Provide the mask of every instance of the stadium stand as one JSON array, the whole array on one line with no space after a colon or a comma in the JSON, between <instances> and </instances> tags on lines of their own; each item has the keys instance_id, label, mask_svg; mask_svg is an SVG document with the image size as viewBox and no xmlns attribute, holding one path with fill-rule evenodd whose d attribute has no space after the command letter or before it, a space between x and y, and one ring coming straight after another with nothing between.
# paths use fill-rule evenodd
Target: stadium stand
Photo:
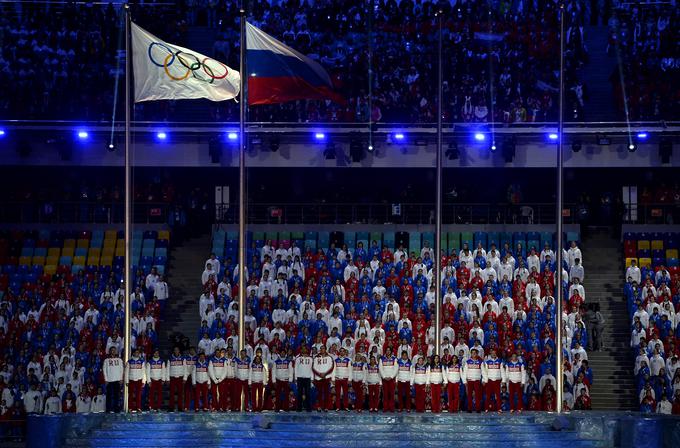
<instances>
[{"instance_id":1,"label":"stadium stand","mask_svg":"<svg viewBox=\"0 0 680 448\"><path fill-rule=\"evenodd\" d=\"M513 352L526 367L526 376L512 377L521 383L520 409L541 410L552 409L555 391L554 322L554 234L547 232L445 232L441 247L451 256L443 256L443 293L442 366L431 361L434 339L432 324L434 290L431 284L434 252L431 233L401 232L397 244L393 232L253 232L248 234L247 269L246 353L237 354L237 265L238 238L235 232L218 229L213 234L211 256L205 263L202 279L203 289L198 308L203 324L197 332L198 353L216 354L214 359L233 357L238 370L247 371L257 351L276 379L265 391L264 409L300 409L300 395L289 394L288 363L305 348L317 354L324 346L335 360L336 374L329 401L319 396L324 385L318 382L312 392L316 408L343 409L353 403L353 409L364 410L362 379L345 389L346 367L360 368L363 356L374 356L380 365L379 381L386 376L381 365L389 360L388 349L400 359L402 351L407 353L399 365L415 378L417 359L426 357L431 370L450 372L469 361L471 349L477 349L488 365L494 365L488 354L494 349L504 366L510 366ZM564 290L565 312L565 402L569 409L590 409L589 391L594 377L587 360L588 334L583 320L585 292L573 273L582 272L578 232L563 235L574 243L565 254ZM445 396L443 408L453 412L473 409L459 376L452 387L431 389ZM491 389L485 391L484 410L516 410L510 403L508 385L496 400ZM439 413L441 397L420 396L416 379L415 396L416 410L430 409ZM398 402L401 409L411 409L410 392L401 391ZM494 384L494 373L484 367L484 383ZM383 410L389 410L390 400L383 387ZM261 410L255 397L247 408ZM377 402L369 401L367 410L377 410ZM483 401L478 394L474 404L480 410ZM276 381L287 383L284 389L275 388Z\"/></svg>"},{"instance_id":2,"label":"stadium stand","mask_svg":"<svg viewBox=\"0 0 680 448\"><path fill-rule=\"evenodd\" d=\"M106 408L103 397L104 383L101 365L113 346L120 353L123 347L124 303L123 279L125 250L122 230L97 230L88 231L50 230L30 231L0 231L0 392L4 406L31 413L89 412L90 407L102 413ZM132 348L137 347L148 357L158 345L158 322L169 289L163 277L167 263L170 233L165 230L135 230L132 251L134 292L132 299Z\"/></svg>"},{"instance_id":3,"label":"stadium stand","mask_svg":"<svg viewBox=\"0 0 680 448\"><path fill-rule=\"evenodd\" d=\"M680 365L677 339L680 331L679 309L680 303L680 267L678 261L678 251L680 234L655 232L643 233L626 232L623 236L623 242L625 258L625 278L624 293L631 321L630 332L630 343L631 355L635 360L634 374L640 411L644 413L676 413L680 411Z\"/></svg>"}]
</instances>

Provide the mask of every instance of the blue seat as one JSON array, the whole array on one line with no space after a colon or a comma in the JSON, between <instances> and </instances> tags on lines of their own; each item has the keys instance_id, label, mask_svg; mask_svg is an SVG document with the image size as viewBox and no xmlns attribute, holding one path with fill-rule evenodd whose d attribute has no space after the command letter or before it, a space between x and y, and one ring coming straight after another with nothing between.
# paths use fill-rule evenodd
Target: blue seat
<instances>
[{"instance_id":1,"label":"blue seat","mask_svg":"<svg viewBox=\"0 0 680 448\"><path fill-rule=\"evenodd\" d=\"M76 274L81 271L85 269L84 266L80 265L73 265L72 264L71 269L72 274Z\"/></svg>"},{"instance_id":2,"label":"blue seat","mask_svg":"<svg viewBox=\"0 0 680 448\"><path fill-rule=\"evenodd\" d=\"M553 245L553 233L551 232L541 232L540 241L541 239L541 251L543 247L544 249L546 242L552 249Z\"/></svg>"},{"instance_id":3,"label":"blue seat","mask_svg":"<svg viewBox=\"0 0 680 448\"><path fill-rule=\"evenodd\" d=\"M154 240L158 238L158 232L154 230L148 230L144 232L143 233L143 238L145 239L149 239Z\"/></svg>"},{"instance_id":4,"label":"blue seat","mask_svg":"<svg viewBox=\"0 0 680 448\"><path fill-rule=\"evenodd\" d=\"M33 251L33 256L46 257L47 255L47 248L43 247L38 247L40 248L35 248L34 253Z\"/></svg>"},{"instance_id":5,"label":"blue seat","mask_svg":"<svg viewBox=\"0 0 680 448\"><path fill-rule=\"evenodd\" d=\"M23 247L26 248L35 248L35 240L33 239L25 239L23 242Z\"/></svg>"},{"instance_id":6,"label":"blue seat","mask_svg":"<svg viewBox=\"0 0 680 448\"><path fill-rule=\"evenodd\" d=\"M162 247L167 248L169 244L168 240L157 240L155 246L157 248Z\"/></svg>"},{"instance_id":7,"label":"blue seat","mask_svg":"<svg viewBox=\"0 0 680 448\"><path fill-rule=\"evenodd\" d=\"M580 240L580 236L578 232L567 232L567 240L568 242L575 241L579 242Z\"/></svg>"},{"instance_id":8,"label":"blue seat","mask_svg":"<svg viewBox=\"0 0 680 448\"><path fill-rule=\"evenodd\" d=\"M73 258L69 256L61 256L59 259L59 265L64 265L69 266L73 264Z\"/></svg>"},{"instance_id":9,"label":"blue seat","mask_svg":"<svg viewBox=\"0 0 680 448\"><path fill-rule=\"evenodd\" d=\"M26 247L22 248L20 256L23 257L32 257L34 252L34 248L32 247Z\"/></svg>"},{"instance_id":10,"label":"blue seat","mask_svg":"<svg viewBox=\"0 0 680 448\"><path fill-rule=\"evenodd\" d=\"M306 241L311 240L317 240L318 236L318 233L315 231L306 231L308 232L304 232L304 237Z\"/></svg>"},{"instance_id":11,"label":"blue seat","mask_svg":"<svg viewBox=\"0 0 680 448\"><path fill-rule=\"evenodd\" d=\"M668 260L667 258L667 263L668 267L677 267L679 266L679 262L678 258L669 258Z\"/></svg>"},{"instance_id":12,"label":"blue seat","mask_svg":"<svg viewBox=\"0 0 680 448\"><path fill-rule=\"evenodd\" d=\"M141 264L144 265L149 265L149 266L153 264L153 258L150 256L144 256L144 254L141 258Z\"/></svg>"},{"instance_id":13,"label":"blue seat","mask_svg":"<svg viewBox=\"0 0 680 448\"><path fill-rule=\"evenodd\" d=\"M351 231L347 231L345 232L344 233L344 244L346 244L349 249L352 250L356 247L356 232Z\"/></svg>"},{"instance_id":14,"label":"blue seat","mask_svg":"<svg viewBox=\"0 0 680 448\"><path fill-rule=\"evenodd\" d=\"M141 252L142 257L153 257L154 253L154 249L152 248L143 248Z\"/></svg>"},{"instance_id":15,"label":"blue seat","mask_svg":"<svg viewBox=\"0 0 680 448\"><path fill-rule=\"evenodd\" d=\"M665 256L665 252L664 250L654 249L656 250L652 250L652 258L664 258Z\"/></svg>"},{"instance_id":16,"label":"blue seat","mask_svg":"<svg viewBox=\"0 0 680 448\"><path fill-rule=\"evenodd\" d=\"M501 248L505 246L505 244L508 244L512 249L513 243L512 234L508 232L501 232L500 235L500 246Z\"/></svg>"},{"instance_id":17,"label":"blue seat","mask_svg":"<svg viewBox=\"0 0 680 448\"><path fill-rule=\"evenodd\" d=\"M498 249L500 246L499 232L488 232L487 235L487 242L489 249L493 243Z\"/></svg>"},{"instance_id":18,"label":"blue seat","mask_svg":"<svg viewBox=\"0 0 680 448\"><path fill-rule=\"evenodd\" d=\"M325 231L321 231L319 232L318 233L318 247L320 248L327 249L329 246L330 236L329 232Z\"/></svg>"},{"instance_id":19,"label":"blue seat","mask_svg":"<svg viewBox=\"0 0 680 448\"><path fill-rule=\"evenodd\" d=\"M91 236L92 234L92 239L98 239L103 241L105 234L103 230L93 230Z\"/></svg>"},{"instance_id":20,"label":"blue seat","mask_svg":"<svg viewBox=\"0 0 680 448\"><path fill-rule=\"evenodd\" d=\"M665 258L652 258L652 266L656 268L657 267L664 265L665 261L666 261Z\"/></svg>"},{"instance_id":21,"label":"blue seat","mask_svg":"<svg viewBox=\"0 0 680 448\"><path fill-rule=\"evenodd\" d=\"M165 275L165 265L160 265L155 267L157 267L157 270L160 275Z\"/></svg>"},{"instance_id":22,"label":"blue seat","mask_svg":"<svg viewBox=\"0 0 680 448\"><path fill-rule=\"evenodd\" d=\"M526 236L524 232L514 232L513 235L513 243L512 247L513 249L518 245L516 244L521 243L524 248L526 248Z\"/></svg>"},{"instance_id":23,"label":"blue seat","mask_svg":"<svg viewBox=\"0 0 680 448\"><path fill-rule=\"evenodd\" d=\"M167 257L167 248L156 248L154 254L154 256L159 257L157 256Z\"/></svg>"},{"instance_id":24,"label":"blue seat","mask_svg":"<svg viewBox=\"0 0 680 448\"><path fill-rule=\"evenodd\" d=\"M213 234L213 239L220 238L225 239L226 237L226 231L222 229L217 229Z\"/></svg>"},{"instance_id":25,"label":"blue seat","mask_svg":"<svg viewBox=\"0 0 680 448\"><path fill-rule=\"evenodd\" d=\"M103 239L95 239L93 238L90 242L90 247L93 248L101 248L103 245Z\"/></svg>"},{"instance_id":26,"label":"blue seat","mask_svg":"<svg viewBox=\"0 0 680 448\"><path fill-rule=\"evenodd\" d=\"M226 239L231 240L238 240L239 236L239 233L236 231L228 231L226 234Z\"/></svg>"},{"instance_id":27,"label":"blue seat","mask_svg":"<svg viewBox=\"0 0 680 448\"><path fill-rule=\"evenodd\" d=\"M637 251L637 254L638 258L651 258L651 250L647 249L641 249Z\"/></svg>"},{"instance_id":28,"label":"blue seat","mask_svg":"<svg viewBox=\"0 0 680 448\"><path fill-rule=\"evenodd\" d=\"M235 240L228 240L225 242L225 246L227 249L232 248L238 248L238 240L234 239Z\"/></svg>"},{"instance_id":29,"label":"blue seat","mask_svg":"<svg viewBox=\"0 0 680 448\"><path fill-rule=\"evenodd\" d=\"M46 229L40 229L38 233L38 238L41 240L49 240L51 235L51 234L50 230Z\"/></svg>"},{"instance_id":30,"label":"blue seat","mask_svg":"<svg viewBox=\"0 0 680 448\"><path fill-rule=\"evenodd\" d=\"M395 233L390 231L391 232L384 232L383 235L383 244L388 246L390 249L394 249L395 243Z\"/></svg>"},{"instance_id":31,"label":"blue seat","mask_svg":"<svg viewBox=\"0 0 680 448\"><path fill-rule=\"evenodd\" d=\"M485 232L478 231L473 233L473 245L475 250L477 248L479 243L481 243L483 248L487 249L487 236L486 232Z\"/></svg>"},{"instance_id":32,"label":"blue seat","mask_svg":"<svg viewBox=\"0 0 680 448\"><path fill-rule=\"evenodd\" d=\"M637 240L636 234L632 232L625 232L623 235L623 240Z\"/></svg>"},{"instance_id":33,"label":"blue seat","mask_svg":"<svg viewBox=\"0 0 680 448\"><path fill-rule=\"evenodd\" d=\"M316 251L317 247L317 240L315 239L309 239L304 241L303 246L304 249L309 248L313 250L314 251Z\"/></svg>"},{"instance_id":34,"label":"blue seat","mask_svg":"<svg viewBox=\"0 0 680 448\"><path fill-rule=\"evenodd\" d=\"M42 274L44 269L42 265L33 265L32 268L31 267L33 273Z\"/></svg>"},{"instance_id":35,"label":"blue seat","mask_svg":"<svg viewBox=\"0 0 680 448\"><path fill-rule=\"evenodd\" d=\"M143 248L150 247L152 248L155 247L155 240L153 239L144 239L142 242L142 246Z\"/></svg>"},{"instance_id":36,"label":"blue seat","mask_svg":"<svg viewBox=\"0 0 680 448\"><path fill-rule=\"evenodd\" d=\"M113 262L114 260L114 265L124 265L124 263L125 261L123 256L115 256Z\"/></svg>"},{"instance_id":37,"label":"blue seat","mask_svg":"<svg viewBox=\"0 0 680 448\"><path fill-rule=\"evenodd\" d=\"M158 257L154 257L154 264L157 265L165 265L167 262L167 258L162 256L156 256Z\"/></svg>"},{"instance_id":38,"label":"blue seat","mask_svg":"<svg viewBox=\"0 0 680 448\"><path fill-rule=\"evenodd\" d=\"M416 252L419 257L419 253L422 246L421 233L419 232L414 231L409 233L409 252Z\"/></svg>"},{"instance_id":39,"label":"blue seat","mask_svg":"<svg viewBox=\"0 0 680 448\"><path fill-rule=\"evenodd\" d=\"M421 234L422 244L424 247L425 242L428 242L430 247L433 248L435 247L435 243L436 241L434 232L424 232Z\"/></svg>"},{"instance_id":40,"label":"blue seat","mask_svg":"<svg viewBox=\"0 0 680 448\"><path fill-rule=\"evenodd\" d=\"M8 274L10 276L16 272L17 268L15 265L4 265L3 268L3 272L4 274Z\"/></svg>"},{"instance_id":41,"label":"blue seat","mask_svg":"<svg viewBox=\"0 0 680 448\"><path fill-rule=\"evenodd\" d=\"M76 248L75 251L75 256L87 256L88 252L88 249L86 248Z\"/></svg>"}]
</instances>

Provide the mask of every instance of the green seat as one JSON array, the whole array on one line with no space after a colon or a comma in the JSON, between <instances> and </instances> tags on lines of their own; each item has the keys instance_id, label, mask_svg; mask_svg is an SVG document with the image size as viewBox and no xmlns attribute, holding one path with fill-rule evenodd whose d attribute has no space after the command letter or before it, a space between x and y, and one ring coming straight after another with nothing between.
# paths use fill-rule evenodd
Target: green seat
<instances>
[{"instance_id":1,"label":"green seat","mask_svg":"<svg viewBox=\"0 0 680 448\"><path fill-rule=\"evenodd\" d=\"M461 235L461 247L465 244L467 243L470 250L474 250L473 241L473 233L471 232L462 232Z\"/></svg>"},{"instance_id":2,"label":"green seat","mask_svg":"<svg viewBox=\"0 0 680 448\"><path fill-rule=\"evenodd\" d=\"M456 255L460 250L461 248L460 239L461 241L460 235L461 237L460 232L448 232L448 252L449 254L454 253L451 251L455 251Z\"/></svg>"},{"instance_id":3,"label":"green seat","mask_svg":"<svg viewBox=\"0 0 680 448\"><path fill-rule=\"evenodd\" d=\"M409 252L415 252L418 256L420 251L421 247L421 233L419 232L411 232L409 235Z\"/></svg>"},{"instance_id":4,"label":"green seat","mask_svg":"<svg viewBox=\"0 0 680 448\"><path fill-rule=\"evenodd\" d=\"M265 233L263 232L253 232L253 240L258 241L264 241L265 239Z\"/></svg>"},{"instance_id":5,"label":"green seat","mask_svg":"<svg viewBox=\"0 0 680 448\"><path fill-rule=\"evenodd\" d=\"M371 232L370 235L370 243L372 244L373 241L376 241L379 247L383 246L382 245L383 235L381 232Z\"/></svg>"},{"instance_id":6,"label":"green seat","mask_svg":"<svg viewBox=\"0 0 680 448\"><path fill-rule=\"evenodd\" d=\"M304 240L305 238L304 232L291 232L291 239L294 240Z\"/></svg>"},{"instance_id":7,"label":"green seat","mask_svg":"<svg viewBox=\"0 0 680 448\"><path fill-rule=\"evenodd\" d=\"M265 240L267 241L272 240L273 242L277 242L278 240L278 233L276 232L266 232L265 235Z\"/></svg>"},{"instance_id":8,"label":"green seat","mask_svg":"<svg viewBox=\"0 0 680 448\"><path fill-rule=\"evenodd\" d=\"M278 240L281 241L287 241L291 240L291 233L289 232L283 231L285 232L279 232L278 235Z\"/></svg>"}]
</instances>

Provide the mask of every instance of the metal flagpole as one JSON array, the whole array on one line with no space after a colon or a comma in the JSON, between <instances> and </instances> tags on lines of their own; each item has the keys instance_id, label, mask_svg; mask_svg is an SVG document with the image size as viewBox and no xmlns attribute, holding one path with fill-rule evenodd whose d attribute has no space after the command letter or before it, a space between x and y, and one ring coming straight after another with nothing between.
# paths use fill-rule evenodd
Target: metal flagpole
<instances>
[{"instance_id":1,"label":"metal flagpole","mask_svg":"<svg viewBox=\"0 0 680 448\"><path fill-rule=\"evenodd\" d=\"M245 237L245 222L246 216L245 209L246 205L245 200L245 154L247 142L247 138L245 134L246 97L245 92L247 75L245 67L245 50L246 44L245 29L245 5L240 10L240 65L241 69L240 86L240 111L239 134L240 143L239 152L239 249L238 257L239 261L239 268L238 272L239 280L239 318L238 322L239 338L239 357L241 352L245 345L245 325L244 321L246 297L245 260L245 248L246 244Z\"/></svg>"},{"instance_id":2,"label":"metal flagpole","mask_svg":"<svg viewBox=\"0 0 680 448\"><path fill-rule=\"evenodd\" d=\"M435 273L434 277L436 286L435 291L435 344L434 353L440 356L441 342L441 270L441 256L442 192L442 146L443 141L442 136L442 106L443 98L442 85L443 81L442 44L442 21L443 11L437 13L439 34L438 43L438 98L437 111L438 115L437 124L436 167L436 200L435 223L435 259L434 261Z\"/></svg>"},{"instance_id":3,"label":"metal flagpole","mask_svg":"<svg viewBox=\"0 0 680 448\"><path fill-rule=\"evenodd\" d=\"M124 349L124 353L121 357L125 364L130 354L131 342L130 314L131 310L130 298L131 292L131 248L132 244L131 239L132 235L131 230L131 180L130 147L131 142L130 133L131 111L130 95L131 59L132 59L130 37L130 13L129 4L124 4L125 30L125 48L126 54L125 81L125 201L124 233L125 243L125 257L124 261L125 275L124 273L125 290ZM125 413L129 412L128 391L128 385L124 380L124 388L123 407Z\"/></svg>"},{"instance_id":4,"label":"metal flagpole","mask_svg":"<svg viewBox=\"0 0 680 448\"><path fill-rule=\"evenodd\" d=\"M563 221L562 217L563 201L563 133L564 93L564 66L565 36L564 23L565 11L563 2L560 6L560 56L559 97L559 110L557 156L557 213L556 219L557 225L557 245L556 264L557 278L556 317L556 378L557 386L556 388L557 412L562 414L563 408L563 371L562 322L563 294L562 286L563 232Z\"/></svg>"}]
</instances>

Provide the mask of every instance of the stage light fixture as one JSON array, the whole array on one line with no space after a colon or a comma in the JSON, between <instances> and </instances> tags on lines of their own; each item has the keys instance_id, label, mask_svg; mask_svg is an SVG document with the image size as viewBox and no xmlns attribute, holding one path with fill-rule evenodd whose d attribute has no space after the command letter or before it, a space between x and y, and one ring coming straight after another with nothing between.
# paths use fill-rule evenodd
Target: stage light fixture
<instances>
[{"instance_id":1,"label":"stage light fixture","mask_svg":"<svg viewBox=\"0 0 680 448\"><path fill-rule=\"evenodd\" d=\"M633 142L630 142L627 147L628 151L631 152L635 152L637 148L637 144Z\"/></svg>"},{"instance_id":2,"label":"stage light fixture","mask_svg":"<svg viewBox=\"0 0 680 448\"><path fill-rule=\"evenodd\" d=\"M673 150L673 144L670 138L665 137L660 140L659 145L659 156L661 160L661 163L666 164L670 163L670 160L672 156Z\"/></svg>"},{"instance_id":3,"label":"stage light fixture","mask_svg":"<svg viewBox=\"0 0 680 448\"><path fill-rule=\"evenodd\" d=\"M495 152L497 150L497 146L495 142L496 141L493 141L490 146L490 150L491 152Z\"/></svg>"},{"instance_id":4,"label":"stage light fixture","mask_svg":"<svg viewBox=\"0 0 680 448\"><path fill-rule=\"evenodd\" d=\"M219 138L211 138L209 142L209 155L212 163L216 164L220 163L221 158L222 154L222 143Z\"/></svg>"},{"instance_id":5,"label":"stage light fixture","mask_svg":"<svg viewBox=\"0 0 680 448\"><path fill-rule=\"evenodd\" d=\"M475 140L480 142L485 141L486 137L485 134L481 133L476 133L475 132L474 137Z\"/></svg>"},{"instance_id":6,"label":"stage light fixture","mask_svg":"<svg viewBox=\"0 0 680 448\"><path fill-rule=\"evenodd\" d=\"M596 140L598 145L604 146L612 144L611 143L611 138L610 138L605 134L598 134Z\"/></svg>"},{"instance_id":7,"label":"stage light fixture","mask_svg":"<svg viewBox=\"0 0 680 448\"><path fill-rule=\"evenodd\" d=\"M361 162L365 156L365 149L359 137L352 137L350 140L350 157L352 162L357 163Z\"/></svg>"},{"instance_id":8,"label":"stage light fixture","mask_svg":"<svg viewBox=\"0 0 680 448\"><path fill-rule=\"evenodd\" d=\"M86 140L89 138L89 134L87 131L83 130L79 130L77 133L77 135L78 139L82 140Z\"/></svg>"},{"instance_id":9,"label":"stage light fixture","mask_svg":"<svg viewBox=\"0 0 680 448\"><path fill-rule=\"evenodd\" d=\"M503 142L502 147L502 154L505 162L510 163L513 161L516 154L516 142L515 137L509 137Z\"/></svg>"},{"instance_id":10,"label":"stage light fixture","mask_svg":"<svg viewBox=\"0 0 680 448\"><path fill-rule=\"evenodd\" d=\"M552 133L548 134L548 139L552 141L556 141L560 138L559 137L557 133Z\"/></svg>"},{"instance_id":11,"label":"stage light fixture","mask_svg":"<svg viewBox=\"0 0 680 448\"><path fill-rule=\"evenodd\" d=\"M642 141L647 139L648 137L649 136L647 132L641 131L643 132L638 132L636 136L639 141Z\"/></svg>"},{"instance_id":12,"label":"stage light fixture","mask_svg":"<svg viewBox=\"0 0 680 448\"><path fill-rule=\"evenodd\" d=\"M445 156L446 156L448 160L455 160L459 158L459 150L458 146L456 142L450 142L446 151L445 152Z\"/></svg>"},{"instance_id":13,"label":"stage light fixture","mask_svg":"<svg viewBox=\"0 0 680 448\"><path fill-rule=\"evenodd\" d=\"M336 159L336 148L334 143L330 141L327 143L323 153L326 160L332 160Z\"/></svg>"},{"instance_id":14,"label":"stage light fixture","mask_svg":"<svg viewBox=\"0 0 680 448\"><path fill-rule=\"evenodd\" d=\"M4 137L6 135L6 131L5 130L0 128L0 137Z\"/></svg>"},{"instance_id":15,"label":"stage light fixture","mask_svg":"<svg viewBox=\"0 0 680 448\"><path fill-rule=\"evenodd\" d=\"M315 133L315 139L320 142L325 141L326 139L326 134L322 132L319 132Z\"/></svg>"},{"instance_id":16,"label":"stage light fixture","mask_svg":"<svg viewBox=\"0 0 680 448\"><path fill-rule=\"evenodd\" d=\"M166 141L168 136L166 132L162 131L156 133L156 139L160 141Z\"/></svg>"},{"instance_id":17,"label":"stage light fixture","mask_svg":"<svg viewBox=\"0 0 680 448\"><path fill-rule=\"evenodd\" d=\"M392 137L393 142L398 143L402 143L405 141L405 137L404 133L398 132L396 133L394 133Z\"/></svg>"},{"instance_id":18,"label":"stage light fixture","mask_svg":"<svg viewBox=\"0 0 680 448\"><path fill-rule=\"evenodd\" d=\"M236 141L238 138L238 133L234 132L229 132L227 135L228 140L232 141Z\"/></svg>"}]
</instances>

